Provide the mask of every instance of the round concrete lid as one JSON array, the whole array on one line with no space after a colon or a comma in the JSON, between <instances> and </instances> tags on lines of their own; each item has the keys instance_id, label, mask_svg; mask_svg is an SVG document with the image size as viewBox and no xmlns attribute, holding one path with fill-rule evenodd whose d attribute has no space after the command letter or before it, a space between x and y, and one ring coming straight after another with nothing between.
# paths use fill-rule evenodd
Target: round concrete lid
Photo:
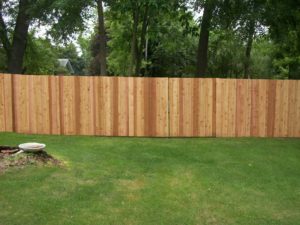
<instances>
[{"instance_id":1,"label":"round concrete lid","mask_svg":"<svg viewBox=\"0 0 300 225\"><path fill-rule=\"evenodd\" d=\"M19 147L19 148L23 150L23 151L34 152L42 151L46 146L45 144L39 143L22 143L24 144L20 144Z\"/></svg>"}]
</instances>

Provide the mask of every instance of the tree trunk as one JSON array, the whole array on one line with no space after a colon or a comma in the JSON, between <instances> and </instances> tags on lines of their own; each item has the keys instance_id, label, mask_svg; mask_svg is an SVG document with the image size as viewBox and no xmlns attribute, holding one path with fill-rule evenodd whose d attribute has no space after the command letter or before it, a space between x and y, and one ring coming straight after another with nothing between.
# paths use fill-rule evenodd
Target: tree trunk
<instances>
[{"instance_id":1,"label":"tree trunk","mask_svg":"<svg viewBox=\"0 0 300 225\"><path fill-rule=\"evenodd\" d=\"M134 73L136 72L136 66L138 54L138 46L137 35L138 31L139 17L139 9L137 6L133 13L133 29L132 33L131 48L131 58L130 75L136 76L138 74Z\"/></svg>"},{"instance_id":2,"label":"tree trunk","mask_svg":"<svg viewBox=\"0 0 300 225\"><path fill-rule=\"evenodd\" d=\"M11 50L10 51L8 62L8 72L10 73L17 74L21 74L23 71L23 61L25 53L27 41L29 27L30 21L30 17L28 12L29 4L29 0L20 0L19 3L19 10L16 22Z\"/></svg>"},{"instance_id":3,"label":"tree trunk","mask_svg":"<svg viewBox=\"0 0 300 225\"><path fill-rule=\"evenodd\" d=\"M204 10L202 19L200 35L199 40L197 56L197 65L196 76L201 77L203 77L206 73L208 61L208 52L209 34L211 23L212 15L214 8L214 3L209 0L206 0L205 7L204 5Z\"/></svg>"},{"instance_id":4,"label":"tree trunk","mask_svg":"<svg viewBox=\"0 0 300 225\"><path fill-rule=\"evenodd\" d=\"M98 19L98 25L99 39L100 47L99 52L100 70L101 74L99 75L105 76L107 75L107 71L106 52L106 34L104 20L103 4L102 0L97 0Z\"/></svg>"},{"instance_id":5,"label":"tree trunk","mask_svg":"<svg viewBox=\"0 0 300 225\"><path fill-rule=\"evenodd\" d=\"M244 78L248 78L249 79L251 78L250 73L250 67L251 53L253 41L255 30L255 22L256 21L252 20L249 22L248 33L247 42L245 56L244 73Z\"/></svg>"},{"instance_id":6,"label":"tree trunk","mask_svg":"<svg viewBox=\"0 0 300 225\"><path fill-rule=\"evenodd\" d=\"M2 4L2 0L0 0L0 38L7 56L7 64L10 57L11 45L9 40L8 35L7 29L4 21L2 13L2 9L3 5Z\"/></svg>"},{"instance_id":7,"label":"tree trunk","mask_svg":"<svg viewBox=\"0 0 300 225\"><path fill-rule=\"evenodd\" d=\"M148 24L148 14L149 8L148 4L146 4L145 9L143 21L142 27L141 38L140 45L138 49L138 53L136 63L135 73L137 76L140 75L141 64L142 60L143 53L145 46L146 40L146 36Z\"/></svg>"}]
</instances>

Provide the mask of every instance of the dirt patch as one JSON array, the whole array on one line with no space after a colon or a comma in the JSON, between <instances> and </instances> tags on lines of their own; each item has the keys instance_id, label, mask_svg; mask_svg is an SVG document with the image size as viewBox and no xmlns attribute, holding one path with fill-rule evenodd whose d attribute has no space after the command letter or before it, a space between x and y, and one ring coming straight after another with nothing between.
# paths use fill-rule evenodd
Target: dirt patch
<instances>
[{"instance_id":1,"label":"dirt patch","mask_svg":"<svg viewBox=\"0 0 300 225\"><path fill-rule=\"evenodd\" d=\"M10 168L20 168L20 169L24 168L29 165L46 165L61 166L62 162L59 160L48 154L47 152L43 151L36 153L23 153L15 155L13 154L16 152L5 150L6 151L2 151L4 150L0 151L0 174L3 173Z\"/></svg>"},{"instance_id":2,"label":"dirt patch","mask_svg":"<svg viewBox=\"0 0 300 225\"><path fill-rule=\"evenodd\" d=\"M128 180L126 179L120 179L119 181L118 179L118 184L122 189L126 189L132 191L137 191L143 188L145 184L145 182L141 179Z\"/></svg>"}]
</instances>

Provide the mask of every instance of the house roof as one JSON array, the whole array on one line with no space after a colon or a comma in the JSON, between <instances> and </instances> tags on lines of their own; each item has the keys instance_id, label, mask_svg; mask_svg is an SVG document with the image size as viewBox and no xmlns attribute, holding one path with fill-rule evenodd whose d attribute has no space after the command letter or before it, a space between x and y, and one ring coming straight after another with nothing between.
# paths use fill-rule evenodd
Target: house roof
<instances>
[{"instance_id":1,"label":"house roof","mask_svg":"<svg viewBox=\"0 0 300 225\"><path fill-rule=\"evenodd\" d=\"M75 72L71 63L69 59L65 58L60 58L62 59L58 59L59 66L67 68L70 72L72 74L76 73Z\"/></svg>"}]
</instances>

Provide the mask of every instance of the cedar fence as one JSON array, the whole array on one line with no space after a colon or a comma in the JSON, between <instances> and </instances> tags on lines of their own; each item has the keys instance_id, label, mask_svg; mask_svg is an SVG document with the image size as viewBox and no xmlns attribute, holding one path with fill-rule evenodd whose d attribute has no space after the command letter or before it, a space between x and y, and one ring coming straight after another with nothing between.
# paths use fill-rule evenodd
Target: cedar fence
<instances>
[{"instance_id":1,"label":"cedar fence","mask_svg":"<svg viewBox=\"0 0 300 225\"><path fill-rule=\"evenodd\" d=\"M300 137L300 81L282 80L263 80L179 78L158 78L59 76L39 76L0 74L0 132L14 132L30 134L94 135L105 136L141 136L164 137L253 137Z\"/></svg>"}]
</instances>

